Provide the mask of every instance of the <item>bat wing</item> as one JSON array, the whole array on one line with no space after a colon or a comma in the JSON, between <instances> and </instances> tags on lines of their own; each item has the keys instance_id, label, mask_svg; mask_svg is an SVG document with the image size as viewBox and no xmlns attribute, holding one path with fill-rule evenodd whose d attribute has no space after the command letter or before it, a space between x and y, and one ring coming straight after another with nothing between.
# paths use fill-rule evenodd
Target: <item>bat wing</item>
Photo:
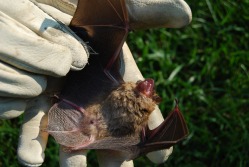
<instances>
[{"instance_id":1,"label":"bat wing","mask_svg":"<svg viewBox=\"0 0 249 167\"><path fill-rule=\"evenodd\" d=\"M140 137L138 136L116 137L109 137L98 140L96 140L90 144L86 146L81 147L81 149L106 149L119 151L124 152L127 156L127 160L130 160L146 154L153 151L156 151L168 148L176 144L183 139L188 135L188 131L187 126L183 117L177 105L176 105L175 109L170 113L163 123L162 123L156 128L150 131L148 127L143 138L142 136L142 142ZM76 147L71 150L76 150L80 147Z\"/></svg>"},{"instance_id":2,"label":"bat wing","mask_svg":"<svg viewBox=\"0 0 249 167\"><path fill-rule=\"evenodd\" d=\"M99 59L105 70L105 72L109 78L115 80L115 77L121 77L119 76L115 76L118 70L117 63L115 63L120 53L122 47L127 36L129 30L128 23L128 17L127 10L125 4L125 0L79 0L77 8L73 18L70 24L70 28L72 28L75 32L78 35L86 41L90 43L89 44L94 50L96 53L100 54Z\"/></svg>"},{"instance_id":3,"label":"bat wing","mask_svg":"<svg viewBox=\"0 0 249 167\"><path fill-rule=\"evenodd\" d=\"M130 154L133 154L133 150L136 151L136 148L139 143L140 143L140 139L137 135L137 137L133 136L128 136L126 137L106 137L102 139L96 140L91 143L90 144L79 147L71 147L70 150L74 150L85 149L104 150L114 150L118 151L123 152L127 155L127 158L128 160L130 156Z\"/></svg>"},{"instance_id":4,"label":"bat wing","mask_svg":"<svg viewBox=\"0 0 249 167\"><path fill-rule=\"evenodd\" d=\"M146 130L145 136L142 142L138 145L135 152L132 156L131 155L132 159L141 155L144 155L150 152L165 149L170 147L174 145L185 138L188 134L188 129L182 114L181 113L178 107L178 105L176 105L175 109L170 113L164 121L164 122L160 124L156 129L150 130L147 126L147 132Z\"/></svg>"},{"instance_id":5,"label":"bat wing","mask_svg":"<svg viewBox=\"0 0 249 167\"><path fill-rule=\"evenodd\" d=\"M48 121L47 132L53 136L58 143L64 146L69 147L73 147L85 145L91 143L93 139L91 135L85 135L87 134L82 131L82 122L86 119L88 119L83 112L78 109L76 109L69 104L63 101L61 101L57 103L49 110L48 115Z\"/></svg>"}]
</instances>

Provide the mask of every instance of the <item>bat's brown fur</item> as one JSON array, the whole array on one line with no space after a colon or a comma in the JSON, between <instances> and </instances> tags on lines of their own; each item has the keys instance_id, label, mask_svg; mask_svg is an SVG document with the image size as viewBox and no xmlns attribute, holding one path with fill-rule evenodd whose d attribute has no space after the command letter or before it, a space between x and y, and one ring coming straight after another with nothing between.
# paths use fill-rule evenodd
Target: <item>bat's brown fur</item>
<instances>
[{"instance_id":1,"label":"bat's brown fur","mask_svg":"<svg viewBox=\"0 0 249 167\"><path fill-rule=\"evenodd\" d=\"M98 133L97 138L105 137L110 135L114 137L120 137L130 135L139 135L141 130L147 123L150 114L155 108L156 102L152 100L152 98L146 96L140 92L136 88L137 84L132 82L128 82L121 84L118 88L113 90L104 101L100 104L93 105L89 106L86 110L87 117L90 118L92 117L94 119L88 119L81 123L86 125L90 125L88 133L94 134Z\"/></svg>"},{"instance_id":2,"label":"bat's brown fur","mask_svg":"<svg viewBox=\"0 0 249 167\"><path fill-rule=\"evenodd\" d=\"M188 131L184 120L177 106L175 108L161 125L153 131L149 131L146 127L144 135L140 136L142 129L146 126L150 114L161 99L154 93L153 87L147 84L151 83L149 79L141 82L135 83L129 82L120 84L119 86L114 88L107 94L102 96L102 101L92 103L84 108L82 108L76 104L64 99L53 107L49 114L50 119L48 129L50 134L54 136L58 143L64 146L64 151L70 151L84 149L107 149L123 151L127 154L127 160L133 159L141 155L164 148L168 148L184 138L188 133ZM67 125L67 121L69 121L69 126ZM141 138L142 136L142 142L140 142Z\"/></svg>"}]
</instances>

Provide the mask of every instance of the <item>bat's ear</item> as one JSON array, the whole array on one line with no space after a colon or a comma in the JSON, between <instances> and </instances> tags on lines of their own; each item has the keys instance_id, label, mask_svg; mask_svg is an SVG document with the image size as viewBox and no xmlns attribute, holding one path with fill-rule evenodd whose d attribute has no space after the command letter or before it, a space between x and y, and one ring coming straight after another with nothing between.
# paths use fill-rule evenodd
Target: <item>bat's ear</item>
<instances>
[{"instance_id":1,"label":"bat's ear","mask_svg":"<svg viewBox=\"0 0 249 167\"><path fill-rule=\"evenodd\" d=\"M156 104L158 104L162 101L161 97L156 94L154 90L154 80L149 78L147 79L146 79L143 81L138 81L137 84L136 88L138 92L143 94L147 97L151 98Z\"/></svg>"},{"instance_id":2,"label":"bat's ear","mask_svg":"<svg viewBox=\"0 0 249 167\"><path fill-rule=\"evenodd\" d=\"M143 81L141 81L137 82L137 86L136 87L137 91L143 94L148 97L152 97L154 93L154 80L149 78L147 79L146 79Z\"/></svg>"}]
</instances>

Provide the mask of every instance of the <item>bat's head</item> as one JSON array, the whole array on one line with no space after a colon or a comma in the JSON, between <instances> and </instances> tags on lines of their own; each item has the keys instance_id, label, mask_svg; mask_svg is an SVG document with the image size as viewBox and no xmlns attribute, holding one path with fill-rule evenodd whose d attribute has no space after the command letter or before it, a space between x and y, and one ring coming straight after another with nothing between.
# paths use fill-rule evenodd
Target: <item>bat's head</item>
<instances>
[{"instance_id":1,"label":"bat's head","mask_svg":"<svg viewBox=\"0 0 249 167\"><path fill-rule=\"evenodd\" d=\"M149 78L147 79L146 79L143 81L138 81L136 86L136 90L140 93L149 98L150 98L157 104L161 102L161 98L155 93L154 84L154 80Z\"/></svg>"}]
</instances>

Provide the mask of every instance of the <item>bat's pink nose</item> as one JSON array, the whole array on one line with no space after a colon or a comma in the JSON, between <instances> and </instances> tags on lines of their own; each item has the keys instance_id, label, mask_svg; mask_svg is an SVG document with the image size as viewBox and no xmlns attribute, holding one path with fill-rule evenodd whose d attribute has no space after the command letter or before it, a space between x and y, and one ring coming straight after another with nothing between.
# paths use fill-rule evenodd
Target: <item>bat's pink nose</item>
<instances>
[{"instance_id":1,"label":"bat's pink nose","mask_svg":"<svg viewBox=\"0 0 249 167\"><path fill-rule=\"evenodd\" d=\"M154 91L154 80L149 78L147 79L145 79L145 80L138 83L136 88L137 88L138 91L142 93L148 97L151 97L153 95Z\"/></svg>"}]
</instances>

